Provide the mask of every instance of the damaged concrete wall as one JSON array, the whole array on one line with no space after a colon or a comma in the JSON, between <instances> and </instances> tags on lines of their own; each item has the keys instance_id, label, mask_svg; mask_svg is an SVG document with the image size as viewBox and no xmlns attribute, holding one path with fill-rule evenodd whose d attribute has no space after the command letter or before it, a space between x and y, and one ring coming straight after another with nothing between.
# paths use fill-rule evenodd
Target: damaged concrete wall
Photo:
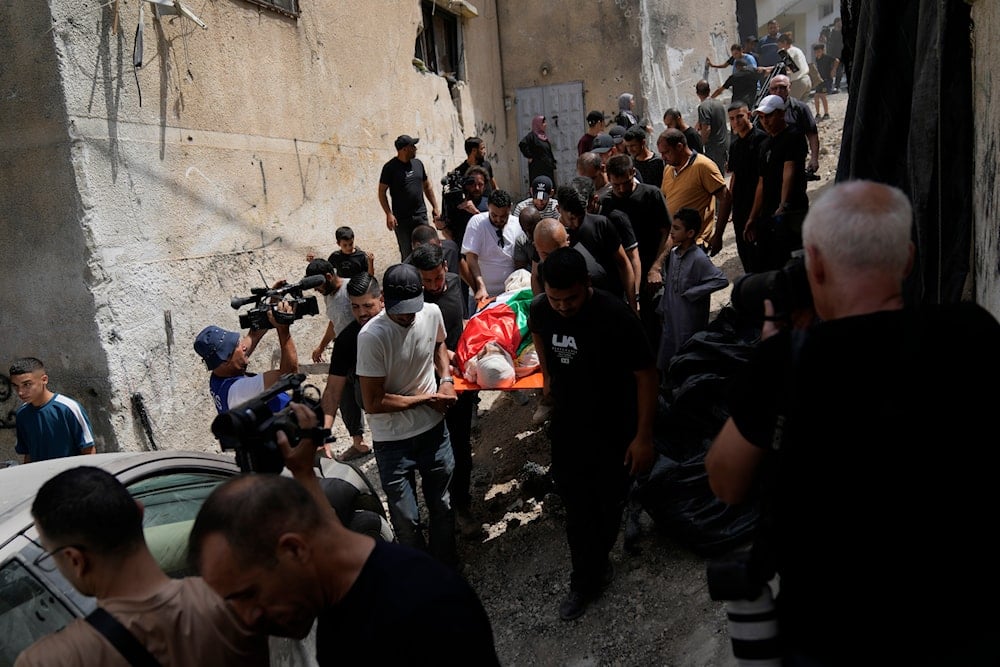
<instances>
[{"instance_id":1,"label":"damaged concrete wall","mask_svg":"<svg viewBox=\"0 0 1000 667\"><path fill-rule=\"evenodd\" d=\"M48 0L49 15L30 2L0 5L0 35L13 59L0 66L0 117L4 118L0 148L0 225L7 238L0 255L9 277L0 329L4 360L30 353L49 361L53 384L84 402L107 449L135 450L151 447L132 411L131 396L141 393L159 448L216 449L208 427L214 414L207 393L207 371L192 349L193 338L204 325L239 326L228 300L268 281L301 279L308 250L323 257L335 248L334 229L345 223L354 228L359 246L376 253L376 274L399 258L375 195L381 165L394 155L393 139L402 132L420 137L419 153L439 194L441 176L463 159L463 129L445 78L416 71L411 63L421 14L419 2L371 1L360 13L352 3L308 3L298 21L238 0L186 2L208 26L207 31L176 15L156 21L150 4L145 5L143 66L134 75L131 62L139 0L106 3ZM499 125L486 98L498 97L492 88L481 97L470 80L464 123ZM293 324L301 363L306 363L326 324L323 315ZM467 53L468 71L493 86L497 77L486 74L498 59L494 43ZM253 370L269 369L275 335L269 334L250 365ZM13 442L11 430L0 431L0 443Z\"/></svg>"},{"instance_id":2,"label":"damaged concrete wall","mask_svg":"<svg viewBox=\"0 0 1000 667\"><path fill-rule=\"evenodd\" d=\"M693 126L697 119L696 112L699 100L695 93L695 85L700 79L707 78L713 90L723 83L731 72L728 68L718 69L710 68L706 77L705 58L709 57L715 64L728 59L730 45L739 41L735 12L735 2L687 2L667 3L645 0L641 3L643 30L643 84L657 135L663 128L662 115L670 107L678 109L687 123Z\"/></svg>"},{"instance_id":3,"label":"damaged concrete wall","mask_svg":"<svg viewBox=\"0 0 1000 667\"><path fill-rule=\"evenodd\" d=\"M67 64L53 48L50 13L32 3L6 3L0 10L0 37L7 55L0 64L0 227L0 264L4 278L0 309L0 439L0 460L14 459L14 411L19 404L6 375L11 360L26 356L38 357L46 364L50 389L75 397L88 411L101 447L113 444L112 425L118 425L105 348L113 331L99 327L94 316L108 317L107 304L99 303L91 288L107 281L89 224L94 219L93 201L86 195L87 175L79 167L81 146L67 140L67 130L72 131L63 100L59 70Z\"/></svg>"},{"instance_id":4,"label":"damaged concrete wall","mask_svg":"<svg viewBox=\"0 0 1000 667\"><path fill-rule=\"evenodd\" d=\"M691 0L667 3L644 0L618 0L564 5L523 0L497 0L504 78L504 95L514 103L507 117L512 136L516 125L515 92L518 88L549 85L578 80L583 82L583 114L576 120L578 137L586 131L585 113L594 108L612 116L618 111L617 97L624 91L636 95L636 114L651 120L657 133L662 127L662 112L672 106L680 108L690 119L698 103L693 86L702 77L706 55L717 61L728 57L728 47L737 37L734 2L698 2ZM516 144L507 155L509 172L517 174ZM710 79L714 87L722 82Z\"/></svg>"},{"instance_id":5,"label":"damaged concrete wall","mask_svg":"<svg viewBox=\"0 0 1000 667\"><path fill-rule=\"evenodd\" d=\"M976 177L974 187L974 202L975 228L973 232L975 289L975 300L995 316L1000 319L1000 177L997 160L1000 149L1000 86L993 88L992 73L1000 53L1000 7L996 2L978 0L972 6L974 48L973 93Z\"/></svg>"}]
</instances>

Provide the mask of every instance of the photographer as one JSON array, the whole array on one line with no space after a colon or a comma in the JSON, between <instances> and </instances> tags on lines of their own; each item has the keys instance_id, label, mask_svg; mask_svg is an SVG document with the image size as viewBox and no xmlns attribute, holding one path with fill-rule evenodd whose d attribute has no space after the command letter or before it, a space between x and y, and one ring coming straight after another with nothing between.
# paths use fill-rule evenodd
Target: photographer
<instances>
[{"instance_id":1,"label":"photographer","mask_svg":"<svg viewBox=\"0 0 1000 667\"><path fill-rule=\"evenodd\" d=\"M269 370L260 375L247 372L249 358L270 328L263 328L249 331L246 336L213 325L203 329L195 339L194 348L211 372L209 387L216 409L220 414L254 397L271 386L283 375L298 372L297 352L288 324L280 324L275 317L274 308L283 313L291 313L292 307L284 300L277 302L267 314L268 323L277 331L280 349L279 369ZM281 409L285 401L279 395L271 406L274 411ZM279 289L286 285L286 281L282 280L275 283L272 289Z\"/></svg>"},{"instance_id":2,"label":"photographer","mask_svg":"<svg viewBox=\"0 0 1000 667\"><path fill-rule=\"evenodd\" d=\"M1000 398L994 379L1000 371L1000 325L981 307L968 303L903 307L902 284L914 262L911 204L899 189L869 181L839 183L811 208L803 227L806 275L819 322L808 328L779 330L770 300L766 302L765 335L744 374L734 379L729 398L730 415L707 454L706 466L712 491L727 504L760 499L764 531L754 543L755 562L773 561L778 576L777 619L783 665L961 665L998 664L994 613L982 613L982 603L994 600L998 588L992 539L996 502L993 490L998 448L982 442Z\"/></svg>"},{"instance_id":3,"label":"photographer","mask_svg":"<svg viewBox=\"0 0 1000 667\"><path fill-rule=\"evenodd\" d=\"M436 225L460 247L462 243L468 223L472 216L487 210L487 199L484 192L490 176L484 167L475 165L468 168L460 181L462 189L462 197L451 197L447 191L443 197L445 201L443 224Z\"/></svg>"}]
</instances>

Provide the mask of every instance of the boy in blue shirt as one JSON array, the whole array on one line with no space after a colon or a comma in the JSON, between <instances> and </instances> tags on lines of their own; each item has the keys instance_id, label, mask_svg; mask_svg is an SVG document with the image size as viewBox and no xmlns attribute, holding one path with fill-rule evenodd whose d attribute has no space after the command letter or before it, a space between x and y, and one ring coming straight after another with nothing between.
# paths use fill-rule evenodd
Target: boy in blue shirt
<instances>
[{"instance_id":1,"label":"boy in blue shirt","mask_svg":"<svg viewBox=\"0 0 1000 667\"><path fill-rule=\"evenodd\" d=\"M16 412L16 438L15 451L23 456L23 463L58 458L80 454L94 454L96 450L88 415L78 402L66 396L52 392L47 388L48 378L43 363L36 358L28 357L14 361L9 368L10 381L23 405Z\"/></svg>"}]
</instances>

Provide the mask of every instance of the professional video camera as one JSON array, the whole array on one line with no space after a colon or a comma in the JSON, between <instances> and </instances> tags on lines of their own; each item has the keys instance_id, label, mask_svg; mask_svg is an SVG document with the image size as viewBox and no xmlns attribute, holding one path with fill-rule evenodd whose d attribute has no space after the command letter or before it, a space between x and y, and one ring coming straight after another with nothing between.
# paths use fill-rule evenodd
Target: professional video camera
<instances>
[{"instance_id":1,"label":"professional video camera","mask_svg":"<svg viewBox=\"0 0 1000 667\"><path fill-rule=\"evenodd\" d=\"M249 303L256 303L254 307L239 316L240 328L257 331L274 327L268 316L268 312L273 312L275 320L280 324L287 325L307 315L315 315L319 313L316 296L303 297L303 290L319 287L325 282L325 276L318 275L307 277L296 283L275 289L267 288L252 288L250 297L232 297L230 304L233 309L238 309ZM276 306L280 299L292 304L293 309L291 313L280 311Z\"/></svg>"},{"instance_id":2,"label":"professional video camera","mask_svg":"<svg viewBox=\"0 0 1000 667\"><path fill-rule=\"evenodd\" d=\"M306 405L316 414L319 424L323 423L324 414L320 403L320 390L312 385L303 385L306 375L289 373L284 375L271 387L250 400L219 415L214 420L210 428L224 450L235 450L237 463L242 472L279 473L284 467L283 458L276 441L277 432L281 431L285 433L291 445L296 446L302 438L310 438L317 444L324 442L330 434L330 429L316 428L304 431L300 427L296 416L285 400L280 400L281 408L275 412L272 401L291 390L291 401Z\"/></svg>"},{"instance_id":3,"label":"professional video camera","mask_svg":"<svg viewBox=\"0 0 1000 667\"><path fill-rule=\"evenodd\" d=\"M797 73L800 69L793 60L785 49L778 49L778 63L788 69L792 73Z\"/></svg>"},{"instance_id":4,"label":"professional video camera","mask_svg":"<svg viewBox=\"0 0 1000 667\"><path fill-rule=\"evenodd\" d=\"M466 196L464 188L467 183L467 178L465 174L462 170L457 169L448 173L440 180L443 187L442 196L444 211L456 207L462 203Z\"/></svg>"},{"instance_id":5,"label":"professional video camera","mask_svg":"<svg viewBox=\"0 0 1000 667\"><path fill-rule=\"evenodd\" d=\"M764 299L770 299L773 305L775 319L787 319L793 310L811 307L812 297L806 274L803 250L797 250L781 269L765 272L744 274L735 280L731 295L731 304L736 311L762 321L764 317Z\"/></svg>"}]
</instances>

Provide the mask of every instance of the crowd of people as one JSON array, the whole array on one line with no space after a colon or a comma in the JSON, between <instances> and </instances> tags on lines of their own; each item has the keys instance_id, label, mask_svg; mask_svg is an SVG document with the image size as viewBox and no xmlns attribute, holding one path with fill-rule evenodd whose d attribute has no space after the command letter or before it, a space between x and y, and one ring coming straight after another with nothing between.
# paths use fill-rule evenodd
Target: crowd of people
<instances>
[{"instance_id":1,"label":"crowd of people","mask_svg":"<svg viewBox=\"0 0 1000 667\"><path fill-rule=\"evenodd\" d=\"M703 79L692 92L699 99L693 128L675 108L663 111L665 130L653 139L649 123L635 115L635 95L622 92L612 126L600 110L588 113L574 176L560 178L544 115L536 116L518 148L528 162L530 189L521 196L497 183L481 137L468 137L456 192L442 192L441 205L416 152L419 138L400 134L380 174L377 197L401 255L377 277L374 255L358 248L351 227L336 229L337 249L326 260L309 254L304 274L324 302L328 324L310 356L318 364L332 347L321 417L280 394L269 407L293 412L304 435L296 448L279 432L278 443L290 476L244 474L217 487L200 510L189 539L190 562L202 577L173 581L158 569L141 534L142 509L114 477L88 465L68 470L43 485L31 508L46 555L81 593L93 596L163 663L267 664L267 635L303 638L316 622L318 664L365 659L368 645L380 645L380 658L447 664L498 664L489 617L462 575L457 539L482 536L471 502L472 434L479 388L512 388L523 369L517 358L528 345L543 388L532 420L546 424L552 452L551 475L563 503L571 568L558 616L568 622L580 617L615 577L611 561L631 483L652 468L655 412L671 360L709 321L710 295L729 283L714 261L731 222L744 272L775 271L802 254L812 298L809 312L783 322L766 303L763 341L748 368L735 379L731 414L709 450L706 465L712 490L725 502L767 499L767 550L754 544L763 572L780 575L778 654L790 665L847 664L862 654L913 664L994 654L987 617L972 614L979 576L989 565L983 514L990 466L954 466L954 477L943 481L930 447L978 437L978 419L953 421L954 413L983 415L996 398L992 389L971 400L953 390L973 383L972 370L987 362L969 352L1000 342L1000 324L977 306L905 311L900 287L913 262L910 202L896 188L866 181L838 184L815 205L806 194L807 174L819 164L817 117L839 85L839 19L813 51L823 84L812 85L804 55L772 20L764 37L733 46L727 62L733 73L714 93ZM285 301L275 298L268 326L241 333L210 324L197 335L193 347L210 372L207 392L220 414L272 387L300 364ZM78 402L50 390L43 362L27 357L11 364L10 380L24 404L17 413L17 451L29 462L96 451L88 417ZM330 506L315 473L316 456L334 456L326 439L338 411L353 441L336 457L347 462L373 454L398 545L347 530ZM17 665L43 664L57 654L72 664L118 659L88 618L24 651ZM248 360L271 328L281 350L278 368L252 374ZM916 556L900 551L910 537L928 528L951 539ZM946 586L914 586L929 571L928 562L959 579ZM882 407L877 421L859 417L850 402ZM829 599L861 584L868 601ZM865 539L867 563L856 557L850 535ZM932 496L918 486L933 477L941 487ZM944 546L968 542L964 560ZM862 453L863 464L843 454L847 446ZM886 622L903 642L884 639ZM459 373L473 388L455 389ZM944 345L961 359L935 354ZM902 513L900 496L917 505ZM728 108L716 98L731 88Z\"/></svg>"}]
</instances>

